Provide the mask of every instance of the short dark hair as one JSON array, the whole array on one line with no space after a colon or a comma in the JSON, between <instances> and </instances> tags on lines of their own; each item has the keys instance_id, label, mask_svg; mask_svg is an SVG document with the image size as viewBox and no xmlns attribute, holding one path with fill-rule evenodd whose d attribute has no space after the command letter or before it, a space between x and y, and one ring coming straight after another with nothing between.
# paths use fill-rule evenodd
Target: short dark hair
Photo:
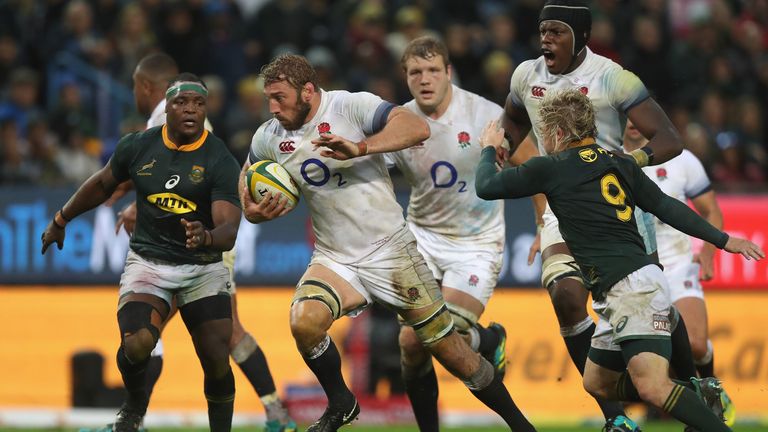
<instances>
[{"instance_id":1,"label":"short dark hair","mask_svg":"<svg viewBox=\"0 0 768 432\"><path fill-rule=\"evenodd\" d=\"M406 48L401 58L401 65L405 71L407 60L412 57L418 57L429 60L439 55L442 56L444 64L447 67L450 63L449 53L445 44L440 40L431 36L422 36L411 41Z\"/></svg>"},{"instance_id":2,"label":"short dark hair","mask_svg":"<svg viewBox=\"0 0 768 432\"><path fill-rule=\"evenodd\" d=\"M293 54L284 54L275 58L268 64L261 68L260 75L263 77L265 86L282 81L286 81L290 85L299 91L306 83L312 83L316 90L319 88L317 84L316 71L306 58L302 56Z\"/></svg>"},{"instance_id":3,"label":"short dark hair","mask_svg":"<svg viewBox=\"0 0 768 432\"><path fill-rule=\"evenodd\" d=\"M207 86L203 80L195 74L187 72L182 73L177 75L168 81L168 87L170 87L174 84L178 82L195 82L199 83L207 90Z\"/></svg>"},{"instance_id":4,"label":"short dark hair","mask_svg":"<svg viewBox=\"0 0 768 432\"><path fill-rule=\"evenodd\" d=\"M143 57L139 62L137 67L141 70L141 72L153 81L158 82L165 82L174 76L179 74L178 64L176 62L172 57L165 53L161 52L156 52Z\"/></svg>"}]
</instances>

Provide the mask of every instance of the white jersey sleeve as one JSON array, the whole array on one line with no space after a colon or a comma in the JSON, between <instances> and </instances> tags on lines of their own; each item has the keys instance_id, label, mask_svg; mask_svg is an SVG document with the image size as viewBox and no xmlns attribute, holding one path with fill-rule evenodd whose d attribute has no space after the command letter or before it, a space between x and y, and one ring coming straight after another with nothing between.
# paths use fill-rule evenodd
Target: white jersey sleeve
<instances>
[{"instance_id":1,"label":"white jersey sleeve","mask_svg":"<svg viewBox=\"0 0 768 432\"><path fill-rule=\"evenodd\" d=\"M684 150L679 156L684 163L684 167L686 171L686 180L684 193L687 198L692 199L697 197L711 190L711 184L701 161L691 152L687 150Z\"/></svg>"},{"instance_id":2,"label":"white jersey sleeve","mask_svg":"<svg viewBox=\"0 0 768 432\"><path fill-rule=\"evenodd\" d=\"M510 96L513 104L521 108L525 108L525 95L528 89L529 82L531 81L530 75L534 70L534 60L527 60L519 65L513 72L510 82Z\"/></svg>"},{"instance_id":3,"label":"white jersey sleeve","mask_svg":"<svg viewBox=\"0 0 768 432\"><path fill-rule=\"evenodd\" d=\"M610 99L610 103L618 112L625 113L633 107L647 99L650 95L642 81L633 73L625 69L618 67L606 71L603 76L605 91Z\"/></svg>"}]
</instances>

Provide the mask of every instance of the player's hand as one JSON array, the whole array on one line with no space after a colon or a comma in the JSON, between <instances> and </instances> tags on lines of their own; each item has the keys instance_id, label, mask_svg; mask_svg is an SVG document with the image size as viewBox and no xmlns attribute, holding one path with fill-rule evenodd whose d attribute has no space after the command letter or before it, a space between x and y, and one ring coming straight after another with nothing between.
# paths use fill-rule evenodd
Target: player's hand
<instances>
[{"instance_id":1,"label":"player's hand","mask_svg":"<svg viewBox=\"0 0 768 432\"><path fill-rule=\"evenodd\" d=\"M494 147L498 154L499 149L503 149L504 137L504 131L500 126L500 122L497 120L491 120L486 124L481 133L479 140L480 145L484 148L490 146ZM506 150L506 151L508 155L508 150Z\"/></svg>"},{"instance_id":2,"label":"player's hand","mask_svg":"<svg viewBox=\"0 0 768 432\"><path fill-rule=\"evenodd\" d=\"M180 222L184 227L187 240L186 241L186 247L189 249L196 249L204 246L207 240L206 230L204 225L199 221L188 221L182 218Z\"/></svg>"},{"instance_id":3,"label":"player's hand","mask_svg":"<svg viewBox=\"0 0 768 432\"><path fill-rule=\"evenodd\" d=\"M700 273L699 278L703 281L708 281L712 279L714 275L714 252L713 248L709 247L703 247L699 253L694 255L693 262L700 264Z\"/></svg>"},{"instance_id":4,"label":"player's hand","mask_svg":"<svg viewBox=\"0 0 768 432\"><path fill-rule=\"evenodd\" d=\"M41 237L42 245L41 254L45 254L48 248L51 244L55 242L60 251L63 247L65 236L65 229L59 228L52 220L46 228L44 232Z\"/></svg>"},{"instance_id":5,"label":"player's hand","mask_svg":"<svg viewBox=\"0 0 768 432\"><path fill-rule=\"evenodd\" d=\"M105 201L104 205L110 207L121 198L133 189L133 182L129 180L119 184L111 196Z\"/></svg>"},{"instance_id":6,"label":"player's hand","mask_svg":"<svg viewBox=\"0 0 768 432\"><path fill-rule=\"evenodd\" d=\"M246 186L241 194L241 199L244 215L247 220L252 223L258 223L271 220L284 215L291 211L294 208L287 206L289 199L280 193L273 195L271 191L266 193L259 203L254 202Z\"/></svg>"},{"instance_id":7,"label":"player's hand","mask_svg":"<svg viewBox=\"0 0 768 432\"><path fill-rule=\"evenodd\" d=\"M727 242L724 248L727 252L744 255L743 256L748 260L752 259L759 260L765 257L764 251L756 244L748 240L734 237L730 237Z\"/></svg>"},{"instance_id":8,"label":"player's hand","mask_svg":"<svg viewBox=\"0 0 768 432\"><path fill-rule=\"evenodd\" d=\"M541 233L538 229L533 242L530 247L529 252L527 263L530 267L533 264L536 256L540 251L541 243Z\"/></svg>"},{"instance_id":9,"label":"player's hand","mask_svg":"<svg viewBox=\"0 0 768 432\"><path fill-rule=\"evenodd\" d=\"M115 225L115 234L119 234L120 227L123 227L128 235L132 236L135 228L137 216L137 210L135 200L124 207L118 214L118 218Z\"/></svg>"},{"instance_id":10,"label":"player's hand","mask_svg":"<svg viewBox=\"0 0 768 432\"><path fill-rule=\"evenodd\" d=\"M330 133L323 133L316 139L311 141L315 150L317 150L322 147L326 148L319 152L322 156L340 160L347 160L356 157L361 156L359 146L355 143L344 138Z\"/></svg>"}]
</instances>

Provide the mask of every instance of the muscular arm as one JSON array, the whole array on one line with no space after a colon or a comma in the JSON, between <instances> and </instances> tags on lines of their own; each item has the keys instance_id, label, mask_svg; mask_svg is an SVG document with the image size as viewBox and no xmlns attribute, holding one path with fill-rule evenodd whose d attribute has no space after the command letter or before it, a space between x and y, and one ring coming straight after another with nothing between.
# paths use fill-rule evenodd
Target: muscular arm
<instances>
[{"instance_id":1,"label":"muscular arm","mask_svg":"<svg viewBox=\"0 0 768 432\"><path fill-rule=\"evenodd\" d=\"M212 202L212 216L214 227L210 232L211 243L207 247L211 249L222 251L227 251L233 248L235 243L241 217L241 210L235 205L228 201L222 200L217 200Z\"/></svg>"},{"instance_id":2,"label":"muscular arm","mask_svg":"<svg viewBox=\"0 0 768 432\"><path fill-rule=\"evenodd\" d=\"M516 153L518 147L525 139L531 130L531 123L526 110L516 105L512 102L511 94L508 95L505 103L504 112L501 119L501 125L505 132L505 136L509 142L511 154Z\"/></svg>"},{"instance_id":3,"label":"muscular arm","mask_svg":"<svg viewBox=\"0 0 768 432\"><path fill-rule=\"evenodd\" d=\"M660 164L680 155L684 147L680 135L666 114L654 99L649 97L627 111L627 116L641 133L649 141L647 145L653 152L654 156L652 164Z\"/></svg>"},{"instance_id":4,"label":"muscular arm","mask_svg":"<svg viewBox=\"0 0 768 432\"><path fill-rule=\"evenodd\" d=\"M94 208L103 203L110 197L120 183L113 176L110 161L103 168L88 178L72 196L62 208L64 214L67 218L72 219Z\"/></svg>"},{"instance_id":5,"label":"muscular arm","mask_svg":"<svg viewBox=\"0 0 768 432\"><path fill-rule=\"evenodd\" d=\"M427 140L430 136L430 130L428 124L421 118L409 110L401 107L395 107L389 112L385 127L377 133L366 138L368 154L392 152L413 146Z\"/></svg>"}]
</instances>

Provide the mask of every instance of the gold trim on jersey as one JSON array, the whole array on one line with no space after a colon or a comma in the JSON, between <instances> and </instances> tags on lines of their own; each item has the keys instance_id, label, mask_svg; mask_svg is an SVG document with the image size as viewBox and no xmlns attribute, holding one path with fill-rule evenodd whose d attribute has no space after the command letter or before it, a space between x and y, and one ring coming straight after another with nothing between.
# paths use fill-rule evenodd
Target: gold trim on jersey
<instances>
[{"instance_id":1,"label":"gold trim on jersey","mask_svg":"<svg viewBox=\"0 0 768 432\"><path fill-rule=\"evenodd\" d=\"M196 204L176 194L167 192L165 193L160 193L149 195L147 196L147 200L152 204L165 211L176 214L183 214L192 212L196 210Z\"/></svg>"},{"instance_id":2,"label":"gold trim on jersey","mask_svg":"<svg viewBox=\"0 0 768 432\"><path fill-rule=\"evenodd\" d=\"M588 137L581 140L570 145L569 147L577 147L595 144L596 142L595 138L591 137Z\"/></svg>"},{"instance_id":3,"label":"gold trim on jersey","mask_svg":"<svg viewBox=\"0 0 768 432\"><path fill-rule=\"evenodd\" d=\"M196 150L200 148L206 139L208 135L208 131L203 128L203 132L198 140L192 143L179 146L172 142L167 133L167 124L162 125L162 135L163 141L166 147L172 150L179 151L188 152Z\"/></svg>"}]
</instances>

